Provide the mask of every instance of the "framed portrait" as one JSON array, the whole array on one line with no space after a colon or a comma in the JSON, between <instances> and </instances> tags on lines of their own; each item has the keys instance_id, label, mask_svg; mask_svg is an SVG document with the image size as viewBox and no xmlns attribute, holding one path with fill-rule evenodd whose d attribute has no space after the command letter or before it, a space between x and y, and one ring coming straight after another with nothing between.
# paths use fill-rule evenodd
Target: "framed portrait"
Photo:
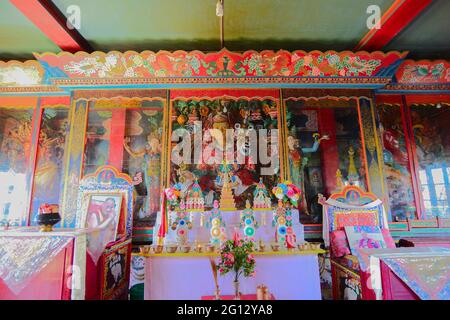
<instances>
[{"instance_id":1,"label":"framed portrait","mask_svg":"<svg viewBox=\"0 0 450 320\"><path fill-rule=\"evenodd\" d=\"M107 243L115 241L117 237L122 210L122 205L123 195L120 193L91 193L88 197L87 208L86 206L83 222L83 226L87 228L100 228L108 230L105 235Z\"/></svg>"},{"instance_id":2,"label":"framed portrait","mask_svg":"<svg viewBox=\"0 0 450 320\"><path fill-rule=\"evenodd\" d=\"M102 299L106 300L109 299L122 299L128 295L128 285L130 270L130 264L128 263L131 253L131 246L130 244L131 240L126 241L126 242L115 245L106 251L105 255L103 257L103 266L104 266L101 277L102 281L101 290L100 294Z\"/></svg>"}]
</instances>

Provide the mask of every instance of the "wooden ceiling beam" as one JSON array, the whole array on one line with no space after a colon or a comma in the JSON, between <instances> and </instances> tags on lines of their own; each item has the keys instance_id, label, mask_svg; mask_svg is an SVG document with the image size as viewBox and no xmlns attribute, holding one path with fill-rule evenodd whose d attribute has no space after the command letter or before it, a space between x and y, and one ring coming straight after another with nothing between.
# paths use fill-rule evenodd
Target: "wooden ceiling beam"
<instances>
[{"instance_id":1,"label":"wooden ceiling beam","mask_svg":"<svg viewBox=\"0 0 450 320\"><path fill-rule=\"evenodd\" d=\"M382 50L384 46L388 44L392 39L409 25L433 0L395 0L391 7L385 12L381 18L381 29L372 29L365 35L354 49L354 51L358 51L362 50L369 51L373 51Z\"/></svg>"},{"instance_id":2,"label":"wooden ceiling beam","mask_svg":"<svg viewBox=\"0 0 450 320\"><path fill-rule=\"evenodd\" d=\"M64 51L67 51L73 53L80 51L92 52L93 50L91 46L75 28L69 28L67 25L67 18L56 6L52 1L42 0L10 0L11 3L19 10L33 23L51 40Z\"/></svg>"}]
</instances>

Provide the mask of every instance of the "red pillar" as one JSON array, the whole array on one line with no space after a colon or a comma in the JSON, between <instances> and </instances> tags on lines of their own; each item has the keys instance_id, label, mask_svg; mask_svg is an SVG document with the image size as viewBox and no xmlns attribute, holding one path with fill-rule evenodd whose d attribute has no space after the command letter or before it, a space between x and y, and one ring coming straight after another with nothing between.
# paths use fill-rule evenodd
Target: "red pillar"
<instances>
[{"instance_id":1,"label":"red pillar","mask_svg":"<svg viewBox=\"0 0 450 320\"><path fill-rule=\"evenodd\" d=\"M122 171L123 157L124 151L123 144L125 132L126 108L118 108L112 110L111 128L110 141L110 148L109 159L108 164L114 166L120 171Z\"/></svg>"},{"instance_id":2,"label":"red pillar","mask_svg":"<svg viewBox=\"0 0 450 320\"><path fill-rule=\"evenodd\" d=\"M336 172L339 168L339 155L336 140L336 130L334 114L334 109L330 108L319 108L319 131L321 136L328 135L330 139L328 140L322 140L320 145L321 151L322 174L325 187L326 193L330 194L334 192L336 187Z\"/></svg>"}]
</instances>

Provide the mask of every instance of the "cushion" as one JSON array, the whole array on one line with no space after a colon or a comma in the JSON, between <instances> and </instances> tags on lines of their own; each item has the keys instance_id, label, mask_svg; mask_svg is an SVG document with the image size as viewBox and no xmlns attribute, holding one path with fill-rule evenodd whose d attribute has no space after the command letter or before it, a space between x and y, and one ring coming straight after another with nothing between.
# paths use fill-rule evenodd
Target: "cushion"
<instances>
[{"instance_id":1,"label":"cushion","mask_svg":"<svg viewBox=\"0 0 450 320\"><path fill-rule=\"evenodd\" d=\"M377 210L367 210L353 211L345 210L339 211L335 210L330 218L333 221L330 221L331 230L337 230L342 229L347 226L380 226L381 224Z\"/></svg>"},{"instance_id":2,"label":"cushion","mask_svg":"<svg viewBox=\"0 0 450 320\"><path fill-rule=\"evenodd\" d=\"M395 242L392 237L389 230L387 229L381 229L384 240L387 248L396 248L396 246Z\"/></svg>"},{"instance_id":3,"label":"cushion","mask_svg":"<svg viewBox=\"0 0 450 320\"><path fill-rule=\"evenodd\" d=\"M363 248L386 248L386 244L380 227L376 226L346 226L345 231L352 254L356 256L356 249Z\"/></svg>"},{"instance_id":4,"label":"cushion","mask_svg":"<svg viewBox=\"0 0 450 320\"><path fill-rule=\"evenodd\" d=\"M336 230L330 233L330 242L332 257L336 257L334 258L341 257L351 254L350 247L349 247L346 234L344 230Z\"/></svg>"}]
</instances>

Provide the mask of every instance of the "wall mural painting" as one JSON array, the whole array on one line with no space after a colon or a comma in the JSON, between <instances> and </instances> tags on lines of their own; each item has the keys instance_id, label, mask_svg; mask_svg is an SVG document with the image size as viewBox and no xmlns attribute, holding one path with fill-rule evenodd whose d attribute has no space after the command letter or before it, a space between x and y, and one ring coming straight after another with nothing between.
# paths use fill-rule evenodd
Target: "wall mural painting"
<instances>
[{"instance_id":1,"label":"wall mural painting","mask_svg":"<svg viewBox=\"0 0 450 320\"><path fill-rule=\"evenodd\" d=\"M450 217L450 131L448 124L448 120L450 116L450 106L446 104L440 105L415 105L411 106L411 116L413 132L416 145L416 153L419 166L418 171L421 194L425 210L426 217L430 218L438 216L447 218Z\"/></svg>"},{"instance_id":2,"label":"wall mural painting","mask_svg":"<svg viewBox=\"0 0 450 320\"><path fill-rule=\"evenodd\" d=\"M88 114L88 123L86 131L86 143L84 155L84 162L83 166L84 170L83 175L94 173L98 167L108 164L111 129L111 124L112 112L109 110L90 110Z\"/></svg>"},{"instance_id":3,"label":"wall mural painting","mask_svg":"<svg viewBox=\"0 0 450 320\"><path fill-rule=\"evenodd\" d=\"M63 184L62 177L64 168L63 163L69 129L69 124L68 120L69 110L65 108L47 108L43 111L38 144L37 160L34 179L32 204L31 213L31 224L35 224L35 218L38 213L39 206L43 203L55 204L59 204L61 191Z\"/></svg>"},{"instance_id":4,"label":"wall mural painting","mask_svg":"<svg viewBox=\"0 0 450 320\"><path fill-rule=\"evenodd\" d=\"M409 157L407 149L401 111L399 105L380 105L378 108L382 138L385 179L389 195L389 203L391 219L394 221L403 221L409 218L414 218L416 214L416 208L412 184L412 178L409 166Z\"/></svg>"},{"instance_id":5,"label":"wall mural painting","mask_svg":"<svg viewBox=\"0 0 450 320\"><path fill-rule=\"evenodd\" d=\"M319 149L320 139L318 133L318 110L303 110L298 107L299 101L286 101L286 118L288 129L288 136L287 141L290 176L293 183L299 186L303 190L300 203L301 211L302 215L310 215L317 223L321 213L321 209L316 205L317 201L313 201L314 197L319 193L324 193L324 187L321 172L321 161Z\"/></svg>"},{"instance_id":6,"label":"wall mural painting","mask_svg":"<svg viewBox=\"0 0 450 320\"><path fill-rule=\"evenodd\" d=\"M336 180L336 174L341 175L341 184L353 184L366 188L365 175L365 167L362 162L362 151L358 116L356 108L348 107L333 107L322 105L320 101L311 103L300 100L286 100L286 117L288 133L287 141L289 164L291 180L304 190L300 204L300 218L303 223L321 223L322 215L322 208L317 202L318 193L325 194L336 190L327 190L324 181L328 179ZM332 177L325 177L323 172L326 165L331 165L340 171L333 173ZM330 139L336 143L324 149L320 146L322 141ZM321 127L327 128L321 135L319 132ZM325 152L327 156L323 157ZM323 116L325 112L327 116Z\"/></svg>"},{"instance_id":7,"label":"wall mural painting","mask_svg":"<svg viewBox=\"0 0 450 320\"><path fill-rule=\"evenodd\" d=\"M84 162L84 174L93 173L99 166L107 164L116 166L121 171L130 175L135 180L135 187L134 226L142 227L153 226L160 206L161 164L161 152L163 108L164 102L157 100L138 100L135 106L125 108L109 107L105 108L99 102L89 111Z\"/></svg>"},{"instance_id":8,"label":"wall mural painting","mask_svg":"<svg viewBox=\"0 0 450 320\"><path fill-rule=\"evenodd\" d=\"M346 108L333 108L336 125L336 141L339 157L339 169L344 180L344 184L356 185L360 187L364 190L367 190L367 186L365 166L363 162L363 153L360 130L360 124L358 120L358 112L356 107L348 107Z\"/></svg>"},{"instance_id":9,"label":"wall mural painting","mask_svg":"<svg viewBox=\"0 0 450 320\"><path fill-rule=\"evenodd\" d=\"M158 102L159 106L156 108L145 110L128 110L126 121L126 137L124 141L124 147L126 154L124 157L124 172L129 174L132 177L140 177L143 181L135 186L136 194L136 204L134 207L134 226L153 226L160 206L161 165L162 139L162 124L163 112L162 103Z\"/></svg>"},{"instance_id":10,"label":"wall mural painting","mask_svg":"<svg viewBox=\"0 0 450 320\"><path fill-rule=\"evenodd\" d=\"M26 212L27 204L27 183L26 170L29 162L32 131L32 122L33 108L14 109L0 108L0 196L0 225L7 225L16 226L21 224L24 212Z\"/></svg>"},{"instance_id":11,"label":"wall mural painting","mask_svg":"<svg viewBox=\"0 0 450 320\"><path fill-rule=\"evenodd\" d=\"M272 139L278 126L278 110L276 101L269 99L238 99L225 97L211 100L204 99L174 100L172 106L172 135L182 129L193 143L188 146L191 154L190 159L175 162L173 154L176 150L178 144L186 140L178 138L172 138L172 152L170 164L170 185L180 183L184 192L188 190L197 179L205 198L205 207L211 208L214 200L218 200L221 192L222 180L217 178L222 160L227 162L232 172L232 189L237 209L245 209L246 199L252 203L254 190L261 176L269 191L279 181L279 143L274 144ZM253 132L257 136L257 154L253 153L250 140ZM278 159L266 164L261 159L262 152L272 159ZM195 147L196 137L202 137L197 149ZM264 168L271 168L271 174L263 174ZM234 129L234 132L227 138L227 129ZM201 162L195 157L200 153ZM266 146L266 150L260 149L262 145ZM239 132L247 132L240 135ZM199 153L197 150L204 150Z\"/></svg>"}]
</instances>

